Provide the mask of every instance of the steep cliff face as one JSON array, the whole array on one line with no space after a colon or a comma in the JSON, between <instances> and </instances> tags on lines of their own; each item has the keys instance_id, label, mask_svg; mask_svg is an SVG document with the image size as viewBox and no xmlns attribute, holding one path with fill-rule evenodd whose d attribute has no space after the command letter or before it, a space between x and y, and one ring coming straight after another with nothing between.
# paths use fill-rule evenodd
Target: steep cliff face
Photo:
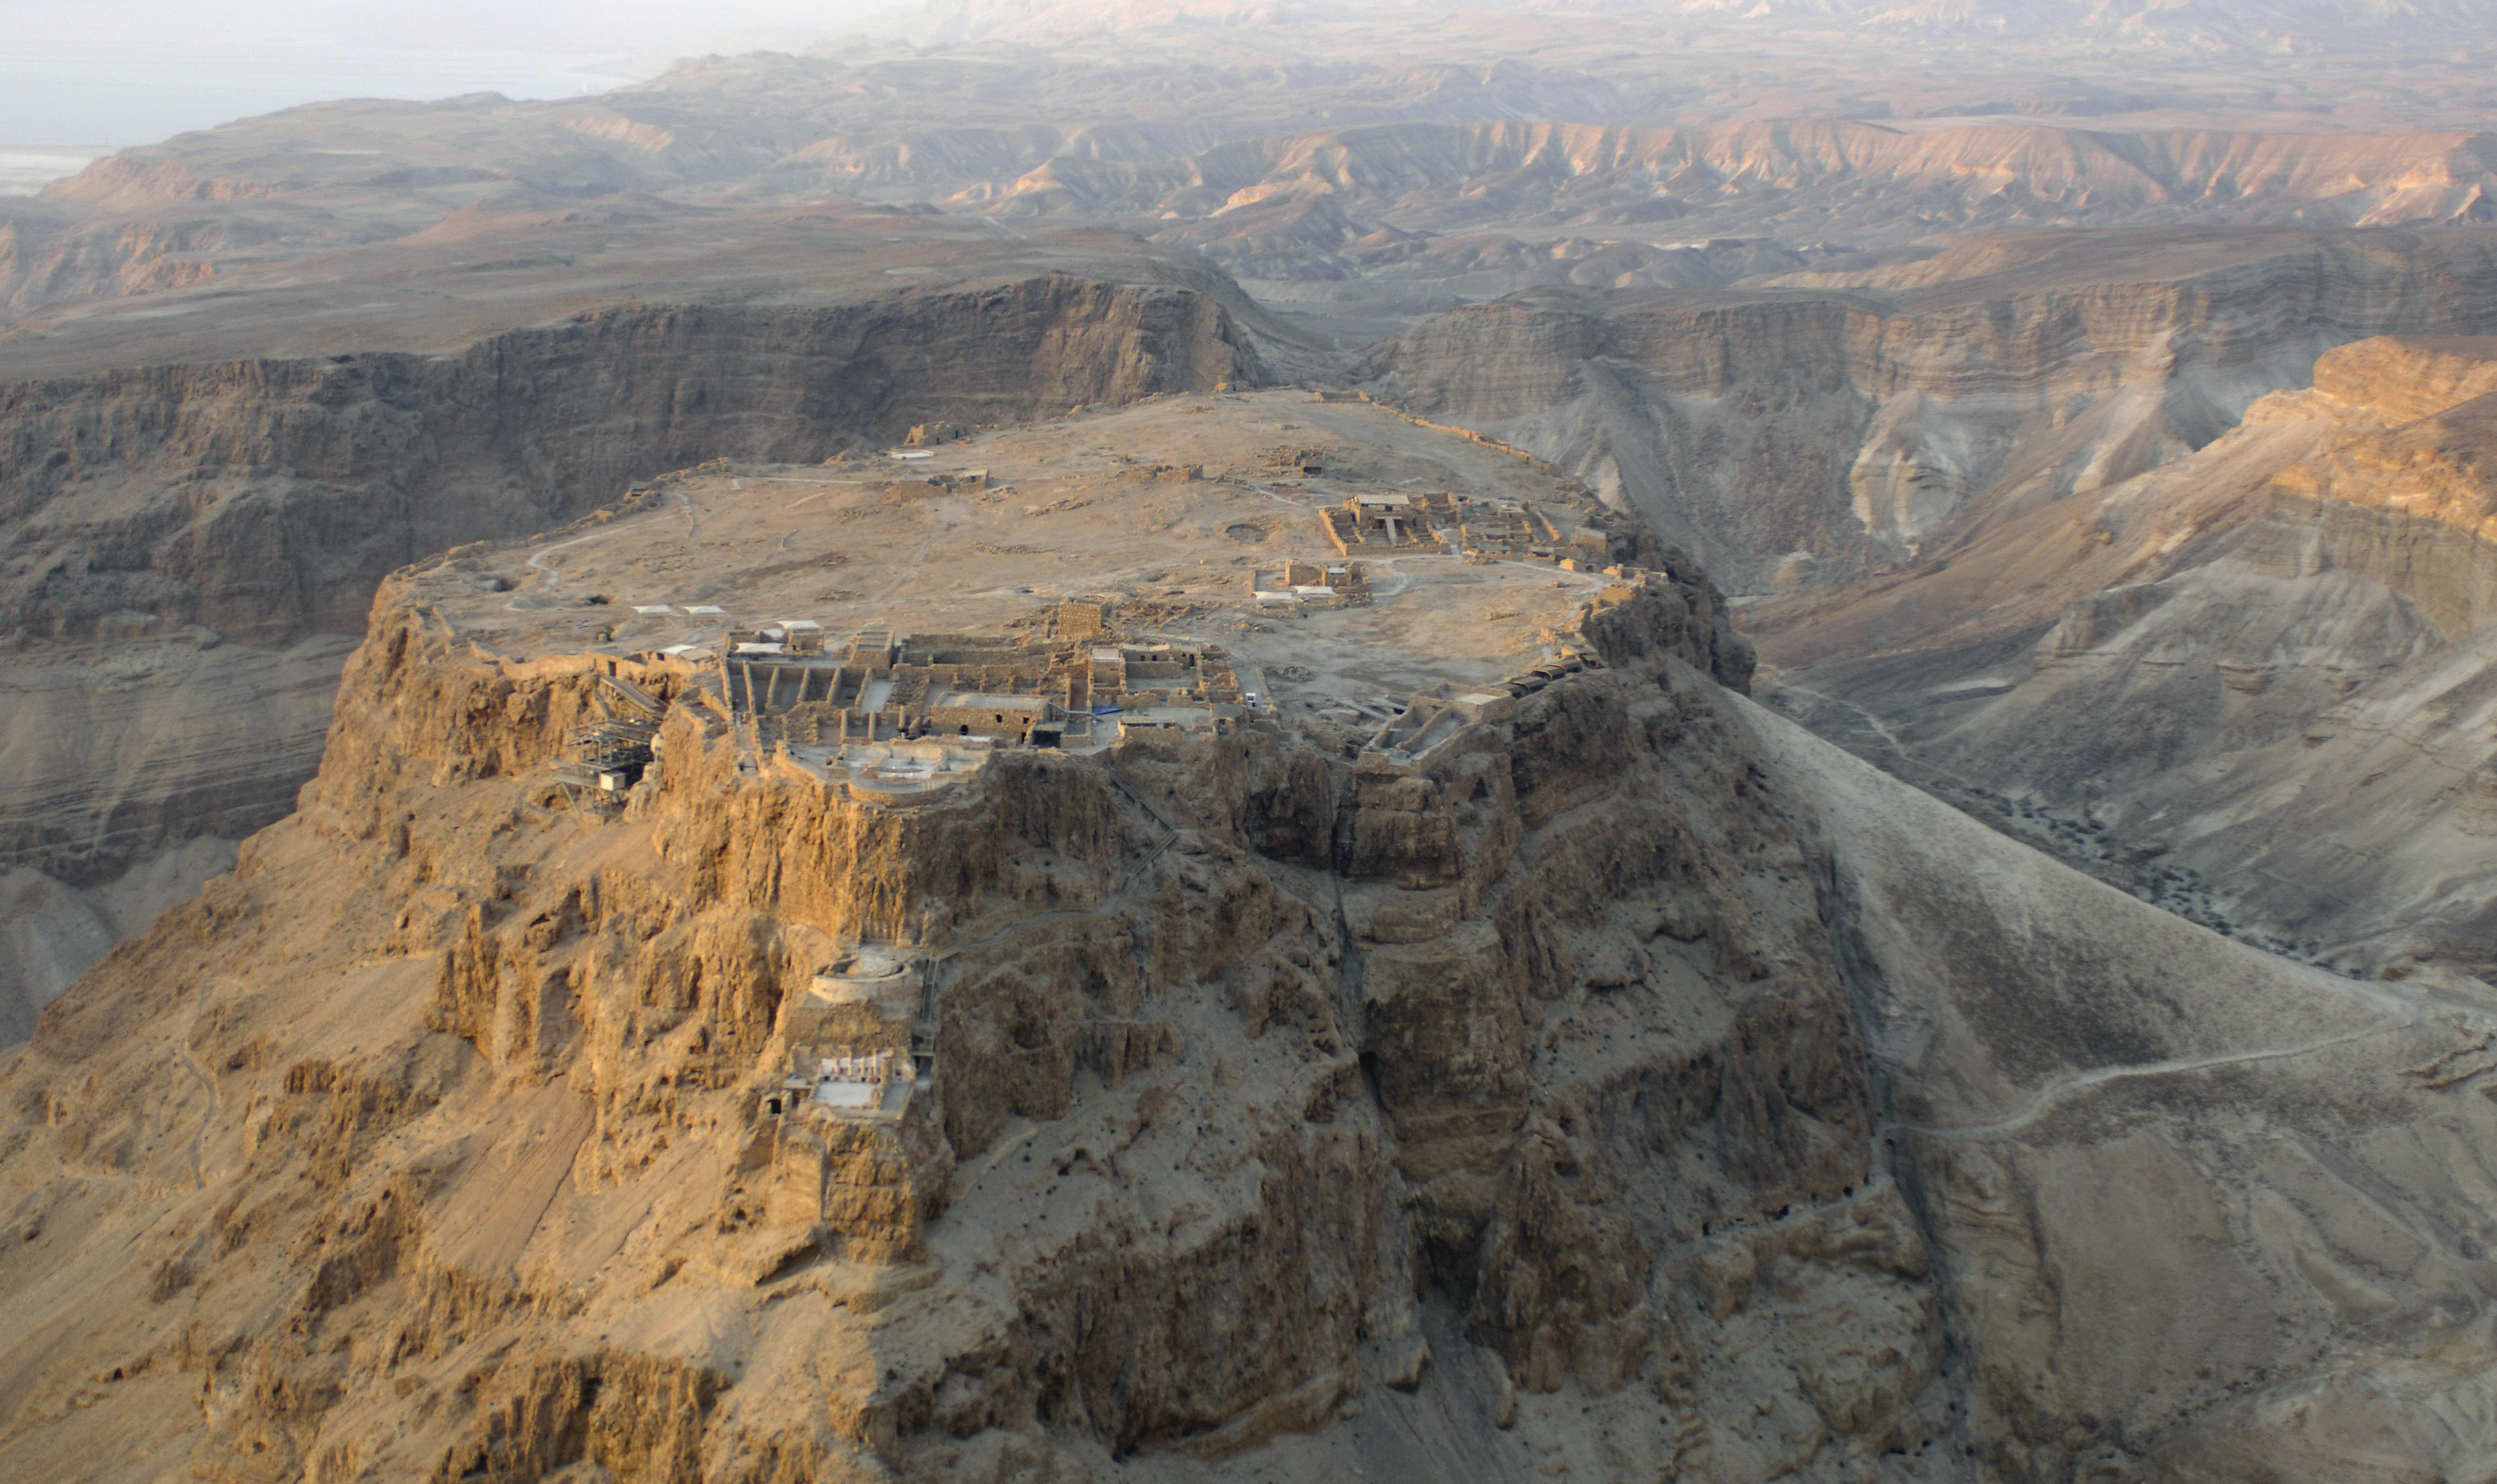
<instances>
[{"instance_id":1,"label":"steep cliff face","mask_svg":"<svg viewBox=\"0 0 2497 1484\"><path fill-rule=\"evenodd\" d=\"M1798 276L1792 289L1716 293L1542 294L1458 310L1369 351L1363 373L1383 396L1495 432L1559 462L1701 556L1738 593L1826 586L1949 550L1995 524L2060 498L2099 491L2211 442L2269 390L2304 385L2317 354L2375 332L2481 332L2497 267L2489 237L2476 231L2433 235L2032 235L1972 244L1909 268L1842 276Z\"/></svg>"},{"instance_id":2,"label":"steep cliff face","mask_svg":"<svg viewBox=\"0 0 2497 1484\"><path fill-rule=\"evenodd\" d=\"M2491 341L2387 338L2355 343L2320 359L2313 390L2265 397L2238 430L2193 457L2091 499L2037 512L1952 553L1849 592L1764 607L1754 624L1781 678L1779 704L1881 761L2039 839L2055 839L2112 881L2360 974L2487 974L2491 882L2484 867L2488 635L2497 568L2488 538Z\"/></svg>"},{"instance_id":3,"label":"steep cliff face","mask_svg":"<svg viewBox=\"0 0 2497 1484\"><path fill-rule=\"evenodd\" d=\"M1128 738L1090 756L1002 749L972 778L903 804L867 802L731 717L707 665L586 651L516 657L457 630L449 605L515 553L469 549L386 583L302 807L246 843L237 869L104 962L0 1065L0 1174L14 1192L0 1262L9 1456L58 1478L135 1455L209 1478L707 1480L1641 1476L1903 1480L2333 1471L2363 1434L2376 1468L2468 1473L2497 1447L2463 1399L2497 1367L2479 1336L2487 1294L2486 1012L2411 986L2358 986L2252 950L2085 880L1860 765L1707 679L1723 639L1697 575L1605 589L1575 620L1588 661L1416 756L1317 721ZM549 768L578 728L663 710L652 768L612 807ZM819 1055L910 1065L874 1113L798 1112Z\"/></svg>"},{"instance_id":4,"label":"steep cliff face","mask_svg":"<svg viewBox=\"0 0 2497 1484\"><path fill-rule=\"evenodd\" d=\"M0 419L11 431L0 479L11 493L1 513L34 549L14 559L0 622L48 638L91 638L106 614L129 614L169 631L192 622L249 639L353 621L381 574L445 545L558 524L584 509L585 492L715 457L806 461L935 419L976 425L1026 420L1077 405L1259 379L1258 360L1219 304L1191 292L1051 275L967 295L909 296L794 311L653 306L606 309L562 326L499 333L456 356L343 355L304 361L150 367L0 387Z\"/></svg>"},{"instance_id":5,"label":"steep cliff face","mask_svg":"<svg viewBox=\"0 0 2497 1484\"><path fill-rule=\"evenodd\" d=\"M540 1477L581 1462L631 1479L966 1476L1300 1458L1392 1459L1420 1406L1454 1424L1442 1446L1502 1474L1551 1463L1715 1476L1951 1476L1944 1345L1924 1246L1872 1149L1873 1100L1821 915L1825 846L1756 768L1681 599L1630 598L1589 618L1606 659L1423 767L1352 756L1324 727L1121 747L1093 760L1010 754L951 797L899 810L837 797L806 774L744 752L683 666L503 660L453 641L400 583L385 587L303 810L250 841L239 867L58 1001L9 1071L16 1177L7 1351L31 1404L10 1423L16 1456L72 1463L104 1419L210 1477ZM838 943L905 943L931 1077L897 1121L846 1123L766 1114L796 1049L873 1033L867 1005L829 1008L806 988ZM611 669L674 708L654 774L616 817L570 808L543 767L572 726L599 715ZM80 1240L94 1180L171 1218L131 1248ZM124 1290L110 1309L31 1297Z\"/></svg>"},{"instance_id":6,"label":"steep cliff face","mask_svg":"<svg viewBox=\"0 0 2497 1484\"><path fill-rule=\"evenodd\" d=\"M957 294L905 294L814 308L636 307L594 311L566 324L490 336L458 355L371 354L121 370L0 386L0 516L14 552L0 580L0 687L21 699L0 723L0 859L82 888L197 835L236 838L283 812L315 762L340 658L381 574L440 546L557 526L631 480L715 458L813 459L940 418L973 426L1262 378L1258 357L1219 302L1189 288L1049 274ZM12 990L30 1008L63 980L49 973Z\"/></svg>"}]
</instances>

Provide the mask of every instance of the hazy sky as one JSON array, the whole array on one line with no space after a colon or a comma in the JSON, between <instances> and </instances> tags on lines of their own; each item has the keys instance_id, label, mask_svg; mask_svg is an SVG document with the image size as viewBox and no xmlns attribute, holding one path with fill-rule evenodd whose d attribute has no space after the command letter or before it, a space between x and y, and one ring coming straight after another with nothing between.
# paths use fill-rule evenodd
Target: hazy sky
<instances>
[{"instance_id":1,"label":"hazy sky","mask_svg":"<svg viewBox=\"0 0 2497 1484\"><path fill-rule=\"evenodd\" d=\"M518 97L553 97L610 86L623 79L599 70L665 56L799 43L896 7L891 0L0 0L0 150L72 146L119 147L291 105L342 96L431 98L490 89Z\"/></svg>"}]
</instances>

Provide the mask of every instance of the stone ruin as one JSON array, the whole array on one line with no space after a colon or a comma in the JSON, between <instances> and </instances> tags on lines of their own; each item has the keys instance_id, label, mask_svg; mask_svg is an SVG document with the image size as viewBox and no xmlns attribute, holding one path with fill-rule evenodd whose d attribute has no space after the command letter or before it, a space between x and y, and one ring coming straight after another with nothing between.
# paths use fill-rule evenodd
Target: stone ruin
<instances>
[{"instance_id":1,"label":"stone ruin","mask_svg":"<svg viewBox=\"0 0 2497 1484\"><path fill-rule=\"evenodd\" d=\"M1360 552L1448 552L1473 559L1565 562L1574 567L1601 567L1610 561L1610 538L1592 524L1566 530L1532 499L1478 499L1448 491L1371 491L1358 492L1320 512L1326 538L1338 553L1348 556Z\"/></svg>"},{"instance_id":2,"label":"stone ruin","mask_svg":"<svg viewBox=\"0 0 2497 1484\"><path fill-rule=\"evenodd\" d=\"M1112 612L1097 603L1059 604L1034 631L1020 635L900 634L869 628L838 645L807 620L788 620L733 635L711 684L756 759L801 770L868 803L901 804L923 799L977 773L998 748L1030 747L1089 754L1139 731L1213 737L1237 724L1250 710L1226 649L1207 643L1122 637L1112 626Z\"/></svg>"},{"instance_id":3,"label":"stone ruin","mask_svg":"<svg viewBox=\"0 0 2497 1484\"><path fill-rule=\"evenodd\" d=\"M1251 600L1262 613L1294 613L1309 609L1371 606L1374 597L1362 565L1357 562L1316 563L1288 558L1280 567L1261 568L1252 575L1250 585Z\"/></svg>"}]
</instances>

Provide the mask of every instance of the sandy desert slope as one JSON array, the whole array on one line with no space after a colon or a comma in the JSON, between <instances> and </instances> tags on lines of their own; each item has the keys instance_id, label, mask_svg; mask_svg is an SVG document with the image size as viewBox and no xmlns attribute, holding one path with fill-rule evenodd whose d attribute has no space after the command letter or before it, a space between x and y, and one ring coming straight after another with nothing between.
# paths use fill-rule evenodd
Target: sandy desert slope
<instances>
[{"instance_id":1,"label":"sandy desert slope","mask_svg":"<svg viewBox=\"0 0 2497 1484\"><path fill-rule=\"evenodd\" d=\"M2310 390L2266 396L2239 429L2189 458L2087 498L2046 507L1962 545L1949 557L1838 595L1769 606L1754 625L1785 671L1779 703L1872 756L2038 838L2057 837L2114 881L2359 974L2487 976L2490 884L2484 866L2485 680L2490 340L2382 338L2326 353Z\"/></svg>"}]
</instances>

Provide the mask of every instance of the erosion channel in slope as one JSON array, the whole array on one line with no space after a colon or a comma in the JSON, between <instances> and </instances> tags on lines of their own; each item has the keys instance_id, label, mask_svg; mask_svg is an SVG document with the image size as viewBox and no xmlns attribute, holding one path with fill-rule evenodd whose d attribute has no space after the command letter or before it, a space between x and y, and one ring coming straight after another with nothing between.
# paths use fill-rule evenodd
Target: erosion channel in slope
<instances>
[{"instance_id":1,"label":"erosion channel in slope","mask_svg":"<svg viewBox=\"0 0 2497 1484\"><path fill-rule=\"evenodd\" d=\"M2373 333L2487 333L2497 297L2497 232L2463 228L2432 233L2185 230L2037 231L1969 239L1923 263L1852 274L1804 274L1720 291L1542 290L1452 312L1367 350L1363 385L1411 410L1494 433L1557 462L1695 554L1744 598L1826 587L1947 554L2007 520L2062 498L2096 493L2212 442L2265 394L2306 384L2318 354Z\"/></svg>"},{"instance_id":2,"label":"erosion channel in slope","mask_svg":"<svg viewBox=\"0 0 2497 1484\"><path fill-rule=\"evenodd\" d=\"M2385 337L2333 350L2318 361L2313 387L2264 397L2234 431L2195 455L2099 493L2031 512L1952 553L1847 589L1762 606L1750 620L1781 669L1775 704L1877 761L2140 894L2363 976L2497 977L2489 946L2497 885L2485 864L2492 790L2490 456L2497 420L2497 340Z\"/></svg>"}]
</instances>

